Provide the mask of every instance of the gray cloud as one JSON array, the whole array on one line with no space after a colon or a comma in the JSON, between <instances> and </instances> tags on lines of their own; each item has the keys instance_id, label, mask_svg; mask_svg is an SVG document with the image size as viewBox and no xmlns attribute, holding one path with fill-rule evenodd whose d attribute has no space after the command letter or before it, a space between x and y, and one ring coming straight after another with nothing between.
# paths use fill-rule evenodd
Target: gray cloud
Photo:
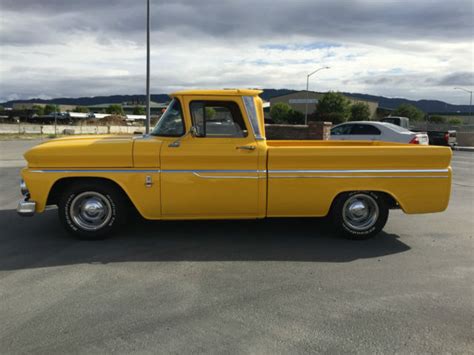
<instances>
[{"instance_id":1,"label":"gray cloud","mask_svg":"<svg viewBox=\"0 0 474 355\"><path fill-rule=\"evenodd\" d=\"M469 66L458 67L453 57L470 55L472 62L473 4L471 0L436 1L432 0L405 0L387 1L365 0L258 0L199 0L184 0L164 1L152 0L153 47L159 55L153 59L161 65L157 70L159 81L153 81L155 92L173 90L180 87L256 86L299 87L300 83L296 76L303 78L306 68L317 61L311 56L291 57L278 54L328 45L327 53L319 58L320 63L333 60L337 55L336 47L364 45L372 47L372 54L389 48L393 53L415 53L429 57L432 52L439 56L434 59L448 63L443 74L427 70L421 73L419 67L405 75L390 73L390 68L377 70L370 74L362 66L371 66L370 58L364 63L364 52L347 52L343 63L358 61L364 73L338 78L334 75L332 79L343 91L346 85L354 85L352 90L373 90L402 92L411 86L430 88L434 94L443 93L448 85L473 85ZM145 20L145 0L0 0L0 99L16 95L27 97L45 94L51 96L72 96L143 92L143 74L142 58L125 58L121 45L129 50L143 51ZM228 58L211 66L205 63L220 51L247 43L249 48L267 51L254 59L248 52L244 58ZM83 37L90 42L80 44L84 52L96 53L99 57L80 62L67 54ZM192 50L208 53L208 57L199 57L202 62L189 64L185 70L172 61L177 61L181 64L195 60L195 54L185 50L191 44L198 44ZM441 54L436 52L437 46L458 45L459 49ZM129 75L100 74L110 68L128 71ZM116 52L116 57L99 58L103 51ZM393 63L397 67L410 67L411 63ZM276 75L275 65L285 74ZM99 44L101 49L87 47Z\"/></svg>"},{"instance_id":2,"label":"gray cloud","mask_svg":"<svg viewBox=\"0 0 474 355\"><path fill-rule=\"evenodd\" d=\"M447 86L457 86L455 85L462 86L473 86L474 84L474 72L457 72L445 76L441 78L438 82L438 85Z\"/></svg>"},{"instance_id":3,"label":"gray cloud","mask_svg":"<svg viewBox=\"0 0 474 355\"><path fill-rule=\"evenodd\" d=\"M429 39L460 40L472 37L473 30L472 19L473 13L471 0L433 1L429 0L380 2L367 0L349 1L312 0L290 1L261 0L257 2L248 0L233 2L217 0L176 1L153 1L153 31L170 32L193 37L206 36L217 38L265 38L269 40L278 37L301 36L368 42L404 41ZM145 23L145 12L144 1L117 0L113 1L99 0L64 1L60 0L1 0L0 5L7 17L14 16L18 25L2 30L2 43L51 42L55 38L47 32L62 34L77 31L96 32L98 36L118 37L123 39L136 40L142 37Z\"/></svg>"}]
</instances>

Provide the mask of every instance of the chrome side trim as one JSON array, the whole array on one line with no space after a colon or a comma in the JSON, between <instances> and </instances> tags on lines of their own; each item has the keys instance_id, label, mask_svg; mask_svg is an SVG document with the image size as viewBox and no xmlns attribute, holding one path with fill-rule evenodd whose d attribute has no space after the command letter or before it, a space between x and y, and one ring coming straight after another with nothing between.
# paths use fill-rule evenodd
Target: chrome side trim
<instances>
[{"instance_id":1,"label":"chrome side trim","mask_svg":"<svg viewBox=\"0 0 474 355\"><path fill-rule=\"evenodd\" d=\"M264 170L163 170L160 172L165 173L193 173L191 174L199 173L197 174L204 173L265 173L268 171Z\"/></svg>"},{"instance_id":2,"label":"chrome side trim","mask_svg":"<svg viewBox=\"0 0 474 355\"><path fill-rule=\"evenodd\" d=\"M449 169L382 169L360 170L350 170L340 169L338 170L269 170L268 172L269 174L276 173L281 173L279 174L288 173L296 173L300 174L315 173L445 173L449 172Z\"/></svg>"},{"instance_id":3,"label":"chrome side trim","mask_svg":"<svg viewBox=\"0 0 474 355\"><path fill-rule=\"evenodd\" d=\"M259 179L259 177L257 176L235 176L229 175L225 176L213 175L202 175L196 172L193 172L193 175L204 179Z\"/></svg>"},{"instance_id":4,"label":"chrome side trim","mask_svg":"<svg viewBox=\"0 0 474 355\"><path fill-rule=\"evenodd\" d=\"M274 174L332 174L343 173L347 174L368 173L448 173L450 169L402 169L358 170L346 170L342 169L338 170L259 170L236 170L232 169L222 170L172 170L150 169L43 169L39 170L31 170L32 173L189 173L193 174L218 173L227 174L225 173L259 174L263 173ZM278 177L306 177L304 176L286 176L275 176ZM406 176L409 177L428 177L426 176ZM346 176L349 177L364 177L355 175L353 176ZM373 176L366 176L369 177L384 177L375 175ZM448 177L446 176L432 176L435 177ZM319 176L307 176L310 177L321 177ZM337 177L330 175L326 177ZM404 177L402 176L393 176L396 177Z\"/></svg>"},{"instance_id":5,"label":"chrome side trim","mask_svg":"<svg viewBox=\"0 0 474 355\"><path fill-rule=\"evenodd\" d=\"M160 169L152 170L128 169L130 170L124 169L72 169L68 170L50 169L44 170L32 170L29 172L36 173L160 173L161 171Z\"/></svg>"},{"instance_id":6,"label":"chrome side trim","mask_svg":"<svg viewBox=\"0 0 474 355\"><path fill-rule=\"evenodd\" d=\"M349 179L356 178L354 179L361 178L404 178L402 179L409 178L411 179L414 178L424 179L429 178L449 178L445 175L441 175L437 176L436 175L416 176L409 176L395 175L391 176L375 175L370 176L364 175L345 175L347 176L339 175L322 175L312 176L314 175L306 176L300 176L286 175L284 176L269 176L268 179L283 179L294 178L298 179L299 178L308 179L312 178L329 179Z\"/></svg>"}]
</instances>

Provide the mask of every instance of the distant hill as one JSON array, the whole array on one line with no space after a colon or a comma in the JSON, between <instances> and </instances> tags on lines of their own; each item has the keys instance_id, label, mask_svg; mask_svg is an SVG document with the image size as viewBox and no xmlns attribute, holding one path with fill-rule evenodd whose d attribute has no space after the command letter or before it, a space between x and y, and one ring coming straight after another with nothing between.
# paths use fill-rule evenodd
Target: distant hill
<instances>
[{"instance_id":1,"label":"distant hill","mask_svg":"<svg viewBox=\"0 0 474 355\"><path fill-rule=\"evenodd\" d=\"M126 102L145 102L145 95L113 95L111 96L99 96L91 97L69 98L58 98L47 100L42 99L14 100L3 103L0 104L5 107L11 107L17 103L31 103L52 104L56 104L80 106L89 106L103 104L120 104ZM166 102L170 100L169 96L165 94L160 94L156 95L151 95L151 100L155 102Z\"/></svg>"},{"instance_id":2,"label":"distant hill","mask_svg":"<svg viewBox=\"0 0 474 355\"><path fill-rule=\"evenodd\" d=\"M378 102L380 107L392 109L396 108L401 104L405 103L414 105L426 113L469 113L469 105L454 105L436 100L423 100L415 101L402 98L390 98L379 96L357 93L343 93L346 95L356 98L374 101ZM38 99L20 100L16 100L5 102L0 104L5 107L11 107L16 103L42 103L46 104L50 103L68 105L87 106L110 103L113 104L128 102L145 102L145 95L114 95L112 96L80 97L81 98L57 98L49 100ZM273 97L284 95L295 92L297 90L283 89L264 89L263 93L260 95L264 100L268 100ZM151 100L159 103L166 102L170 100L169 96L165 94L159 94L155 95L151 95Z\"/></svg>"},{"instance_id":3,"label":"distant hill","mask_svg":"<svg viewBox=\"0 0 474 355\"><path fill-rule=\"evenodd\" d=\"M421 100L415 101L402 98L389 98L381 96L377 96L365 94L355 93L343 93L356 98L374 101L378 102L380 107L392 109L398 108L397 107L402 104L410 104L415 106L421 110L427 113L455 113L459 111L461 113L469 113L469 105L455 105L447 103L442 101L436 100Z\"/></svg>"}]
</instances>

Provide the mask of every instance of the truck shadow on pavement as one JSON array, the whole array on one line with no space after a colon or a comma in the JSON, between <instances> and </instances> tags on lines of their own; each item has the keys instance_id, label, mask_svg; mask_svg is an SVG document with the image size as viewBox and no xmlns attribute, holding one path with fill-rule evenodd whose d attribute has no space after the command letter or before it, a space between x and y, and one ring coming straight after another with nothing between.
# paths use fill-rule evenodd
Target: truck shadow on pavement
<instances>
[{"instance_id":1,"label":"truck shadow on pavement","mask_svg":"<svg viewBox=\"0 0 474 355\"><path fill-rule=\"evenodd\" d=\"M13 270L92 263L97 264L128 262L200 261L273 261L328 262L340 263L369 258L377 258L407 251L411 248L400 241L398 235L382 233L374 239L363 241L352 241L333 236L326 219L276 219L245 221L134 221L110 239L98 241L84 241L76 240L63 230L55 210L30 218L19 217L14 210L0 210L1 242L0 255L0 270Z\"/></svg>"}]
</instances>

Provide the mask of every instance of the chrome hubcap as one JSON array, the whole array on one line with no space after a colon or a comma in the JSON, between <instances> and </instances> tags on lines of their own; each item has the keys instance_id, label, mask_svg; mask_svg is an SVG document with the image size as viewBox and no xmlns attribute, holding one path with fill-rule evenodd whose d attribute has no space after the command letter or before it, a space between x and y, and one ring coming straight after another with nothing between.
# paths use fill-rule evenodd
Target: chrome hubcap
<instances>
[{"instance_id":1,"label":"chrome hubcap","mask_svg":"<svg viewBox=\"0 0 474 355\"><path fill-rule=\"evenodd\" d=\"M95 231L106 225L110 220L112 216L112 207L108 199L103 195L97 192L91 192L84 192L76 196L73 200L70 206L70 215L74 224L75 224L82 229L89 231Z\"/></svg>"},{"instance_id":2,"label":"chrome hubcap","mask_svg":"<svg viewBox=\"0 0 474 355\"><path fill-rule=\"evenodd\" d=\"M343 219L346 225L352 229L358 231L364 231L369 229L374 226L377 221L379 214L379 210L377 202L370 195L362 194L357 194L352 196L344 203L343 210Z\"/></svg>"}]
</instances>

